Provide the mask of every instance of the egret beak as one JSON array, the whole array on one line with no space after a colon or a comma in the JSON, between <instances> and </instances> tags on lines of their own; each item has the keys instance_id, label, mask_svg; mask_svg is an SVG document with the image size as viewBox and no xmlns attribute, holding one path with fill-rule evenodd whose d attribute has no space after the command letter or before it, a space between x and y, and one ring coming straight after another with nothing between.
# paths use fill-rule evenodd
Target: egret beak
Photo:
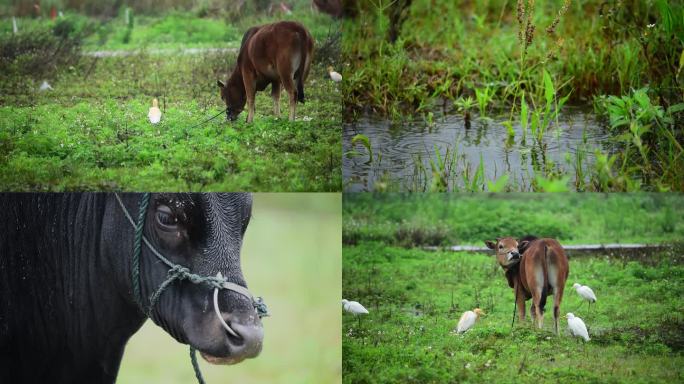
<instances>
[{"instance_id":1,"label":"egret beak","mask_svg":"<svg viewBox=\"0 0 684 384\"><path fill-rule=\"evenodd\" d=\"M239 337L231 327L227 324L223 318L219 309L218 302L218 295L219 289L215 287L213 297L214 308L217 316L220 322L225 329L232 335L239 338ZM219 278L223 278L222 274L218 271L217 276Z\"/></svg>"}]
</instances>

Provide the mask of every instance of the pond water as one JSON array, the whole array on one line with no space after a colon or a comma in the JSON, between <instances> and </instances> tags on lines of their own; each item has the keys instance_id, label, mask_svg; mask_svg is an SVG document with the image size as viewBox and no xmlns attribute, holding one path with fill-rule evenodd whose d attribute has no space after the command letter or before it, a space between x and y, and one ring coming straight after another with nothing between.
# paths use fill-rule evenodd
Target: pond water
<instances>
[{"instance_id":1,"label":"pond water","mask_svg":"<svg viewBox=\"0 0 684 384\"><path fill-rule=\"evenodd\" d=\"M608 153L615 150L609 139L610 133L598 123L591 113L580 108L566 107L560 115L557 126L553 122L539 142L528 130L523 141L523 128L517 122L513 127L515 135L512 140L508 138L508 129L501 123L508 119L500 116L489 119L473 119L467 129L463 116L452 111L434 111L433 124L428 124L424 118L399 122L392 122L367 115L354 122L345 124L343 135L343 174L346 192L369 191L385 188L416 191L429 190L432 182L431 160L437 162L437 151L442 160L449 159L447 186L449 190L462 189L465 184L463 174L471 181L482 161L485 181L495 181L505 174L509 174L508 189L519 191L529 191L535 176L567 175L572 183L570 189L575 184L577 164L581 165L583 173L594 163L596 148ZM370 163L368 152L359 142L352 146L352 138L358 134L363 134L369 138L374 157ZM357 151L357 155L349 155L349 151Z\"/></svg>"}]
</instances>

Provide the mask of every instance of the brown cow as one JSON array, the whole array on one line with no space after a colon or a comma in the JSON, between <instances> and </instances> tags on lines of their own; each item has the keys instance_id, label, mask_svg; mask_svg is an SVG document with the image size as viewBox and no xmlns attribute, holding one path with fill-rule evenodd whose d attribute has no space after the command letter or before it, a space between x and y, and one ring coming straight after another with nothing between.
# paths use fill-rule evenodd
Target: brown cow
<instances>
[{"instance_id":1,"label":"brown cow","mask_svg":"<svg viewBox=\"0 0 684 384\"><path fill-rule=\"evenodd\" d=\"M227 118L233 122L243 110L246 102L248 106L248 113L247 122L252 123L254 115L254 99L257 91L262 91L271 83L271 92L274 103L274 112L277 117L280 113L279 102L281 83L289 94L289 118L292 122L295 118L295 106L297 101L304 102L304 81L308 75L313 53L313 38L303 25L297 22L283 21L251 28L244 34L237 60L237 64L228 80L227 84L217 81L221 95L227 106Z\"/></svg>"},{"instance_id":2,"label":"brown cow","mask_svg":"<svg viewBox=\"0 0 684 384\"><path fill-rule=\"evenodd\" d=\"M543 314L548 294L553 294L554 302L554 330L558 334L558 322L561 303L566 280L569 272L568 260L562 247L555 239L547 238L537 238L533 236L526 236L519 241L511 237L499 238L494 241L485 241L487 247L496 251L497 260L506 273L509 285L514 289L520 319L525 319L525 301L532 298L533 302L530 311L540 329L543 325Z\"/></svg>"}]
</instances>

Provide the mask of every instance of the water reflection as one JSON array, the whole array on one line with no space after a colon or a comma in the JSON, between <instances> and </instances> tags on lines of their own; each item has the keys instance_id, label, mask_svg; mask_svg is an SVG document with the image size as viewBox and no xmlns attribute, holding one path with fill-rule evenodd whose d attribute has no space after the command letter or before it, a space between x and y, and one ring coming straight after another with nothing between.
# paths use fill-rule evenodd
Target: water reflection
<instances>
[{"instance_id":1,"label":"water reflection","mask_svg":"<svg viewBox=\"0 0 684 384\"><path fill-rule=\"evenodd\" d=\"M343 159L343 174L346 191L364 191L376 189L376 183L390 184L401 189L430 189L432 175L430 160L451 158L456 169L452 169L448 183L450 188L463 188L462 172L473 176L482 158L485 180L494 180L509 173L509 185L515 190L528 190L536 174L567 174L574 180L578 150L583 152L580 157L582 169L594 163L594 152L596 148L606 151L610 149L609 134L595 119L591 113L577 108L566 108L559 118L558 127L552 124L540 142L528 131L525 138L520 124L514 125L515 137L510 139L506 128L501 123L508 119L502 118L472 120L471 128L466 128L462 115L435 113L434 125L427 124L423 119L403 122L392 122L367 116L353 123L346 124L343 133L343 149L345 153L352 150L351 139L359 133L367 136L370 140L375 157L373 162L368 163L368 155ZM355 150L366 152L358 145ZM421 173L421 167L429 171Z\"/></svg>"}]
</instances>

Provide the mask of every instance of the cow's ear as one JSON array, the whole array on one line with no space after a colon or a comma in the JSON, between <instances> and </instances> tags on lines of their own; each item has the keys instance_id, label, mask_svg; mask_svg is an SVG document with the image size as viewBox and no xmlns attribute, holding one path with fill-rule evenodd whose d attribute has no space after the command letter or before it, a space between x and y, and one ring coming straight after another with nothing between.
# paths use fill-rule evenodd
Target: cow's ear
<instances>
[{"instance_id":1,"label":"cow's ear","mask_svg":"<svg viewBox=\"0 0 684 384\"><path fill-rule=\"evenodd\" d=\"M225 84L219 80L217 80L217 86L221 88L224 88L225 86Z\"/></svg>"},{"instance_id":2,"label":"cow's ear","mask_svg":"<svg viewBox=\"0 0 684 384\"><path fill-rule=\"evenodd\" d=\"M525 240L521 241L518 245L519 250L521 248L526 248L529 243L529 241L528 240Z\"/></svg>"},{"instance_id":3,"label":"cow's ear","mask_svg":"<svg viewBox=\"0 0 684 384\"><path fill-rule=\"evenodd\" d=\"M485 242L486 246L490 249L495 249L497 241L486 240Z\"/></svg>"}]
</instances>

